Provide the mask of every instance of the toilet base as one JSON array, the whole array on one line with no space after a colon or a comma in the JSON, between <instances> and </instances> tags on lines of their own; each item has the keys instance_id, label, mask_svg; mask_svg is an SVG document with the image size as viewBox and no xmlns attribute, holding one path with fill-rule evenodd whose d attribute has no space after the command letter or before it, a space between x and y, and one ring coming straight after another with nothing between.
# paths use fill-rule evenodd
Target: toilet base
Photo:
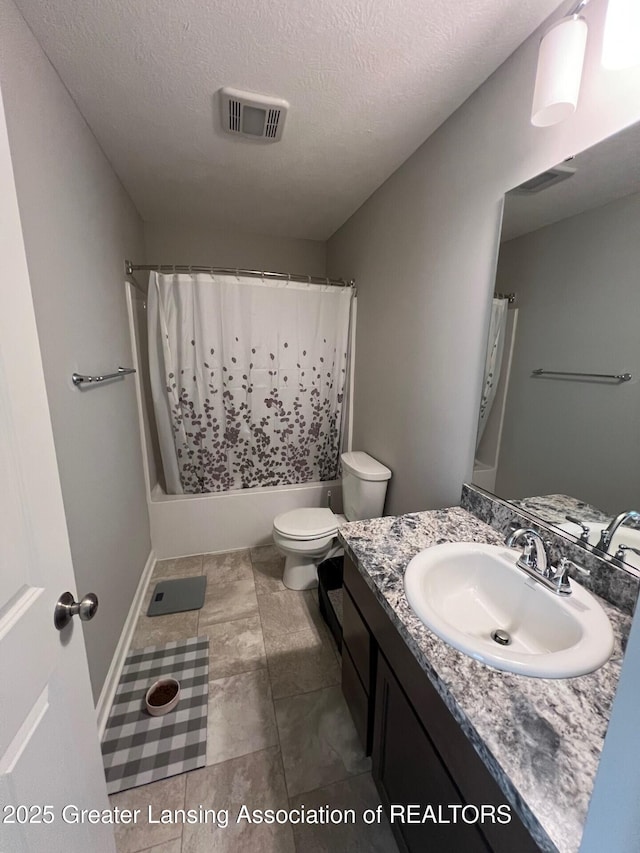
<instances>
[{"instance_id":1,"label":"toilet base","mask_svg":"<svg viewBox=\"0 0 640 853\"><path fill-rule=\"evenodd\" d=\"M304 590L317 588L318 584L317 567L317 563L312 561L307 557L303 555L299 556L296 555L286 554L285 565L283 575L283 583L288 589L295 590Z\"/></svg>"}]
</instances>

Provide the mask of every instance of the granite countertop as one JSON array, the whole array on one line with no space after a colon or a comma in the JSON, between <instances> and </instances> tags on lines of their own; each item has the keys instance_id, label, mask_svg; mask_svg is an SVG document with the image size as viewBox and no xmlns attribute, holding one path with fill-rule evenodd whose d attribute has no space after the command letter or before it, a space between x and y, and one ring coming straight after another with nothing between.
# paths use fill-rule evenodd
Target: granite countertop
<instances>
[{"instance_id":1,"label":"granite countertop","mask_svg":"<svg viewBox=\"0 0 640 853\"><path fill-rule=\"evenodd\" d=\"M464 732L543 852L574 853L578 851L623 656L623 637L627 637L631 618L599 598L613 626L616 642L611 660L594 673L571 679L540 679L511 674L487 667L453 648L429 631L413 612L404 596L403 573L410 559L422 549L445 542L460 541L503 544L502 535L460 507L350 523L341 526L339 535L347 552Z\"/></svg>"},{"instance_id":2,"label":"granite countertop","mask_svg":"<svg viewBox=\"0 0 640 853\"><path fill-rule=\"evenodd\" d=\"M567 495L558 494L535 496L509 501L515 505L534 514L546 521L555 525L563 525L567 523L566 515L571 515L586 524L602 524L606 526L610 519L605 513L594 506Z\"/></svg>"}]
</instances>

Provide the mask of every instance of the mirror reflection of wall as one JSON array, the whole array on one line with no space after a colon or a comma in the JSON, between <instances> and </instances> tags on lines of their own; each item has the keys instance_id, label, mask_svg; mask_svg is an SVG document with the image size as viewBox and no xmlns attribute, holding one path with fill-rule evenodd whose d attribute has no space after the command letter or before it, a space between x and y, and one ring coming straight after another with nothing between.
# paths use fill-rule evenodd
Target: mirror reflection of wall
<instances>
[{"instance_id":1,"label":"mirror reflection of wall","mask_svg":"<svg viewBox=\"0 0 640 853\"><path fill-rule=\"evenodd\" d=\"M486 444L490 428L488 424L478 446L473 482L509 500L555 494L567 495L598 508L606 517L640 505L640 127L634 126L571 160L568 178L535 192L514 191L507 196L495 291L516 293L517 326L511 359L507 347L503 359L503 409L500 413L500 388L496 398L499 415L493 424L497 444L489 453ZM532 375L536 368L559 371L613 374L632 373L632 381ZM493 487L486 475L486 462L495 465Z\"/></svg>"}]
</instances>

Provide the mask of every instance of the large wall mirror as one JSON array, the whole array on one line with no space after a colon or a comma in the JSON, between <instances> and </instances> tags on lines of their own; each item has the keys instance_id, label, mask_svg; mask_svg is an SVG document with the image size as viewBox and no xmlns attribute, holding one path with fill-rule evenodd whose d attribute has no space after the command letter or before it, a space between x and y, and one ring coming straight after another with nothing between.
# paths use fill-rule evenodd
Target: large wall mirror
<instances>
[{"instance_id":1,"label":"large wall mirror","mask_svg":"<svg viewBox=\"0 0 640 853\"><path fill-rule=\"evenodd\" d=\"M602 527L623 510L640 510L640 125L633 126L508 193L506 199L496 284L494 298L484 379L473 483L516 503L585 543L596 544ZM611 547L628 564L640 569L640 554L619 548L620 543L640 549L640 525L631 521L620 528ZM589 528L589 532L567 519L567 515Z\"/></svg>"}]
</instances>

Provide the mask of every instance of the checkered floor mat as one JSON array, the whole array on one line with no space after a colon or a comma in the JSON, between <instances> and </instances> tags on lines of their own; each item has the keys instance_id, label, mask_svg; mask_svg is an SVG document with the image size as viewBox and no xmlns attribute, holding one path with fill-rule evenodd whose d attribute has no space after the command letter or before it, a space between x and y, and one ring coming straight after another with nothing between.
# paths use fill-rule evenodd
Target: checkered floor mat
<instances>
[{"instance_id":1,"label":"checkered floor mat","mask_svg":"<svg viewBox=\"0 0 640 853\"><path fill-rule=\"evenodd\" d=\"M102 749L108 792L111 794L205 766L206 756L209 642L205 636L130 651L126 659L107 724ZM181 698L176 708L164 716L152 717L146 712L145 693L154 681L167 676L177 678L181 685Z\"/></svg>"}]
</instances>

